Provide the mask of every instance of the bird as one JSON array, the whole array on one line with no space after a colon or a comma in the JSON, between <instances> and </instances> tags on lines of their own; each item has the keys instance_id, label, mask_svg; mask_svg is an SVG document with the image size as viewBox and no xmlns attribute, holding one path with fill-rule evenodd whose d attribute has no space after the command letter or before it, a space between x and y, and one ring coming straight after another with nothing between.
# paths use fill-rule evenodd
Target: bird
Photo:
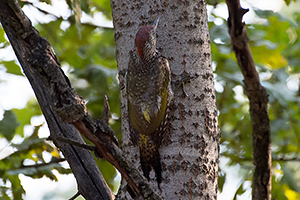
<instances>
[{"instance_id":1,"label":"bird","mask_svg":"<svg viewBox=\"0 0 300 200\"><path fill-rule=\"evenodd\" d=\"M167 58L161 55L156 48L156 32L159 20L158 17L151 25L140 27L136 34L134 50L129 52L129 61L126 78L126 89L129 121L130 137L133 144L139 146L141 167L144 175L149 181L149 175L151 170L154 169L157 183L159 188L162 180L161 170L161 163L159 150L166 135L169 120L170 106L173 97L173 93L171 85L171 72Z\"/></svg>"}]
</instances>

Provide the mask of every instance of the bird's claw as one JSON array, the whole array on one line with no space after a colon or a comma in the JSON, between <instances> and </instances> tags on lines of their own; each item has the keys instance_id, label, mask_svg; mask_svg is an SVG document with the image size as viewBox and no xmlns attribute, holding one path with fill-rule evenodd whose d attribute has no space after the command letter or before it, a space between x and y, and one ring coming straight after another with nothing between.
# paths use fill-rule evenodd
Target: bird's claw
<instances>
[{"instance_id":1,"label":"bird's claw","mask_svg":"<svg viewBox=\"0 0 300 200\"><path fill-rule=\"evenodd\" d=\"M181 79L177 81L173 84L175 84L175 89L172 91L176 91L179 87L181 87L183 94L185 97L188 97L187 93L185 92L184 87L183 87L185 83L189 83L191 79L195 78L195 77L188 74L184 74L186 75L181 75Z\"/></svg>"}]
</instances>

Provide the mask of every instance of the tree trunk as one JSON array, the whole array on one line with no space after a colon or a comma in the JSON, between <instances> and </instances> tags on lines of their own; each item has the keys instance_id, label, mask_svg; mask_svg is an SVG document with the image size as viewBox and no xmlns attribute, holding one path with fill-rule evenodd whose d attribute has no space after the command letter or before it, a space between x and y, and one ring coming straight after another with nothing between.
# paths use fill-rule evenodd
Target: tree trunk
<instances>
[{"instance_id":1,"label":"tree trunk","mask_svg":"<svg viewBox=\"0 0 300 200\"><path fill-rule=\"evenodd\" d=\"M218 159L220 134L217 119L217 110L215 102L215 96L211 63L210 42L207 19L206 1L194 1L190 0L180 1L146 1L138 2L127 0L112 0L111 4L115 31L115 37L117 52L117 58L121 88L121 104L122 120L123 148L129 159L141 170L139 162L139 149L130 142L128 122L127 99L125 85L125 73L128 66L129 52L134 49L134 37L140 26L150 25L158 16L160 18L157 30L157 49L168 58L172 73L172 78L174 93L174 104L171 110L171 124L169 131L168 143L160 149L162 168L162 176L161 191L157 188L154 171L150 172L151 186L165 199L217 199L218 177ZM126 192L125 182L123 183L118 198L123 199L131 199ZM188 75L193 78L188 82L178 88L174 87L180 80Z\"/></svg>"}]
</instances>

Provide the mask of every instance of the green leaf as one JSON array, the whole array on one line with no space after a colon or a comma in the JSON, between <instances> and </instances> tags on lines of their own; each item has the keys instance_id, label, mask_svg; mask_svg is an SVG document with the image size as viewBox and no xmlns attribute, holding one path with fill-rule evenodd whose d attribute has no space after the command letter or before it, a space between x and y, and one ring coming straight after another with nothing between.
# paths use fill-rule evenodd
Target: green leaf
<instances>
[{"instance_id":1,"label":"green leaf","mask_svg":"<svg viewBox=\"0 0 300 200\"><path fill-rule=\"evenodd\" d=\"M11 187L13 195L13 199L16 200L21 200L22 198L22 194L25 194L25 191L22 186L21 183L20 179L19 179L18 175L8 175L8 178L12 185Z\"/></svg>"},{"instance_id":2,"label":"green leaf","mask_svg":"<svg viewBox=\"0 0 300 200\"><path fill-rule=\"evenodd\" d=\"M114 166L109 163L108 161L101 159L96 161L100 170L104 177L107 183L111 189L115 192L117 192L118 188L116 187L119 187L114 184L114 178L116 177L117 173L117 171Z\"/></svg>"},{"instance_id":3,"label":"green leaf","mask_svg":"<svg viewBox=\"0 0 300 200\"><path fill-rule=\"evenodd\" d=\"M276 13L274 11L270 10L266 10L254 9L255 13L261 18L267 18L271 16L274 16Z\"/></svg>"},{"instance_id":4,"label":"green leaf","mask_svg":"<svg viewBox=\"0 0 300 200\"><path fill-rule=\"evenodd\" d=\"M296 180L295 179L294 172L290 169L284 166L282 166L282 169L284 173L284 175L281 180L282 182L287 184L289 187L290 188L295 191L299 193L300 193L300 189L298 185Z\"/></svg>"},{"instance_id":5,"label":"green leaf","mask_svg":"<svg viewBox=\"0 0 300 200\"><path fill-rule=\"evenodd\" d=\"M9 188L2 186L0 186L0 195L2 200L11 200L11 199L7 194L7 193L9 189Z\"/></svg>"},{"instance_id":6,"label":"green leaf","mask_svg":"<svg viewBox=\"0 0 300 200\"><path fill-rule=\"evenodd\" d=\"M15 75L19 75L24 76L19 65L17 65L15 60L11 60L13 61L1 61L0 64L1 66L1 64L5 66L4 67L8 70L5 72L10 73Z\"/></svg>"},{"instance_id":7,"label":"green leaf","mask_svg":"<svg viewBox=\"0 0 300 200\"><path fill-rule=\"evenodd\" d=\"M5 38L5 32L2 26L0 28L0 45L2 47L1 44L2 46L1 42L2 43L7 42L7 40Z\"/></svg>"},{"instance_id":8,"label":"green leaf","mask_svg":"<svg viewBox=\"0 0 300 200\"><path fill-rule=\"evenodd\" d=\"M296 199L294 200L299 199L300 199L300 194L296 192L295 191L290 189L291 188L285 187L284 190L285 188L284 192L287 198L292 200Z\"/></svg>"},{"instance_id":9,"label":"green leaf","mask_svg":"<svg viewBox=\"0 0 300 200\"><path fill-rule=\"evenodd\" d=\"M287 6L290 4L291 0L284 0ZM294 2L296 1L294 0L293 0Z\"/></svg>"},{"instance_id":10,"label":"green leaf","mask_svg":"<svg viewBox=\"0 0 300 200\"><path fill-rule=\"evenodd\" d=\"M0 122L0 134L9 141L11 141L15 134L15 131L20 124L17 120L15 115L12 111L8 110L10 111L5 111L3 119Z\"/></svg>"},{"instance_id":11,"label":"green leaf","mask_svg":"<svg viewBox=\"0 0 300 200\"><path fill-rule=\"evenodd\" d=\"M37 102L35 101L29 101L26 106L25 108L21 109L13 109L13 111L15 114L17 118L20 123L20 125L16 131L16 134L23 136L23 132L24 126L30 124L30 121L33 116L41 115L42 113L40 108Z\"/></svg>"},{"instance_id":12,"label":"green leaf","mask_svg":"<svg viewBox=\"0 0 300 200\"><path fill-rule=\"evenodd\" d=\"M50 5L52 5L52 1L50 0L40 0L40 2L44 2Z\"/></svg>"},{"instance_id":13,"label":"green leaf","mask_svg":"<svg viewBox=\"0 0 300 200\"><path fill-rule=\"evenodd\" d=\"M267 66L272 69L277 69L285 67L287 64L287 60L283 57L280 49L283 49L279 47L278 48L277 50L273 50L268 48L265 46L255 46L257 47L252 47L251 50L253 52L253 56L254 60L255 60L266 66ZM269 56L264 56L267 54Z\"/></svg>"},{"instance_id":14,"label":"green leaf","mask_svg":"<svg viewBox=\"0 0 300 200\"><path fill-rule=\"evenodd\" d=\"M110 1L111 0L93 0L91 3L91 5L96 6L96 9L97 7L98 11L101 11L107 19L112 19L111 9L110 4L111 6Z\"/></svg>"},{"instance_id":15,"label":"green leaf","mask_svg":"<svg viewBox=\"0 0 300 200\"><path fill-rule=\"evenodd\" d=\"M284 195L283 184L281 181L277 180L276 180L275 176L272 176L272 182L271 180L272 185L271 196L272 194L272 199L288 200L286 199L288 198Z\"/></svg>"},{"instance_id":16,"label":"green leaf","mask_svg":"<svg viewBox=\"0 0 300 200\"><path fill-rule=\"evenodd\" d=\"M207 0L207 4L209 5L216 6L222 2L225 2L222 0Z\"/></svg>"},{"instance_id":17,"label":"green leaf","mask_svg":"<svg viewBox=\"0 0 300 200\"><path fill-rule=\"evenodd\" d=\"M241 184L236 192L235 196L236 195L240 195L244 193L245 191L243 188L243 184Z\"/></svg>"},{"instance_id":18,"label":"green leaf","mask_svg":"<svg viewBox=\"0 0 300 200\"><path fill-rule=\"evenodd\" d=\"M223 175L219 175L218 180L218 186L220 193L223 191L223 187L225 182L226 176L226 174L221 174Z\"/></svg>"}]
</instances>

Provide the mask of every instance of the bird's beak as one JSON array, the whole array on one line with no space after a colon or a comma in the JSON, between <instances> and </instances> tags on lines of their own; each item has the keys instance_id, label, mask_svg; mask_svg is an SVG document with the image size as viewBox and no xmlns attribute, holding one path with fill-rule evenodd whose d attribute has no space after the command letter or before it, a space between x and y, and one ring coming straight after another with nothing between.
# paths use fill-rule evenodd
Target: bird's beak
<instances>
[{"instance_id":1,"label":"bird's beak","mask_svg":"<svg viewBox=\"0 0 300 200\"><path fill-rule=\"evenodd\" d=\"M157 19L152 23L152 25L155 31L156 29L159 21L159 17L155 18Z\"/></svg>"}]
</instances>

